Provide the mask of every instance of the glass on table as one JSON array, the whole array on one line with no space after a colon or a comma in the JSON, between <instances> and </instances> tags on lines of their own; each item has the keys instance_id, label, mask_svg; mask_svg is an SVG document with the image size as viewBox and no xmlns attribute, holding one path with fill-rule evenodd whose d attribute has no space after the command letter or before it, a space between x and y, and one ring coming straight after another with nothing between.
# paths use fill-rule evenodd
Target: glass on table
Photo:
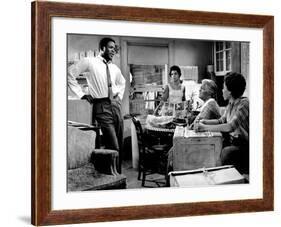
<instances>
[{"instance_id":1,"label":"glass on table","mask_svg":"<svg viewBox=\"0 0 281 227\"><path fill-rule=\"evenodd\" d=\"M197 120L195 120L193 124L193 128L195 132L198 132L199 130L199 119Z\"/></svg>"}]
</instances>

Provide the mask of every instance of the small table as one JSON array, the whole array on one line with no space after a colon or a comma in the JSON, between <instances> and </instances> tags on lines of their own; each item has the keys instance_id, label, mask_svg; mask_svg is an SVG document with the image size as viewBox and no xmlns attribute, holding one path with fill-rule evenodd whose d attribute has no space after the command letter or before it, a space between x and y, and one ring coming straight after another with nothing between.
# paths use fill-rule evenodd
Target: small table
<instances>
[{"instance_id":1,"label":"small table","mask_svg":"<svg viewBox=\"0 0 281 227\"><path fill-rule=\"evenodd\" d=\"M190 130L186 127L176 127L173 139L173 148L172 160L173 170L177 171L180 170L189 170L201 168L206 168L213 167L221 165L220 156L222 148L222 134L219 132L203 132L197 133L192 130Z\"/></svg>"},{"instance_id":2,"label":"small table","mask_svg":"<svg viewBox=\"0 0 281 227\"><path fill-rule=\"evenodd\" d=\"M160 124L159 127L156 125L148 122L152 121L153 117L154 119L159 118L153 115L148 115L146 119L145 130L146 130L151 133L153 133L157 135L168 135L170 136L174 134L175 130L174 128L167 128L163 126L161 128ZM173 121L173 117L169 117L168 124L172 119Z\"/></svg>"}]
</instances>

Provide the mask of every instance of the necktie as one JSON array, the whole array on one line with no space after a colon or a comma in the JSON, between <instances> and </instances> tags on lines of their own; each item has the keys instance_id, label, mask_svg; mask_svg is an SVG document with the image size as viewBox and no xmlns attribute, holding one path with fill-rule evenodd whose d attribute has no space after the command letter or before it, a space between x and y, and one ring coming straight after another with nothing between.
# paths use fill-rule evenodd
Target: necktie
<instances>
[{"instance_id":1,"label":"necktie","mask_svg":"<svg viewBox=\"0 0 281 227\"><path fill-rule=\"evenodd\" d=\"M108 96L111 101L113 98L112 85L111 80L110 73L109 69L108 64L105 60L104 62L106 65L107 82L108 88Z\"/></svg>"}]
</instances>

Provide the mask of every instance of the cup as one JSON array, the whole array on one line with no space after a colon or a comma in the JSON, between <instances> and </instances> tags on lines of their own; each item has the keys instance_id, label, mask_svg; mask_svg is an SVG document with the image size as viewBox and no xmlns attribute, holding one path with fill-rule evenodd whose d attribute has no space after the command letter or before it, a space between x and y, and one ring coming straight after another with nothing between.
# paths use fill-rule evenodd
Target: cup
<instances>
[{"instance_id":1,"label":"cup","mask_svg":"<svg viewBox=\"0 0 281 227\"><path fill-rule=\"evenodd\" d=\"M197 122L194 122L194 124L193 128L195 132L198 132L199 126L199 121L195 121Z\"/></svg>"}]
</instances>

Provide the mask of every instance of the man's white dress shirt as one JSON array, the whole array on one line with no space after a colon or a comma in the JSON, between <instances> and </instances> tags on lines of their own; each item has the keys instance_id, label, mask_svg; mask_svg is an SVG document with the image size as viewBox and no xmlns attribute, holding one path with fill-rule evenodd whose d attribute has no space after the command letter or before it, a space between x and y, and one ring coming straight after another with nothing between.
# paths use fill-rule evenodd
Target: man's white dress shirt
<instances>
[{"instance_id":1,"label":"man's white dress shirt","mask_svg":"<svg viewBox=\"0 0 281 227\"><path fill-rule=\"evenodd\" d=\"M80 98L85 95L81 88L76 79L81 73L87 72L86 77L88 83L89 89L89 94L94 98L104 98L108 97L108 87L106 69L106 65L103 58L99 55L97 57L85 58L81 60L75 64L71 65L68 70L68 85L71 90ZM110 73L112 88L113 96L118 95L121 101L124 95L125 87L125 80L120 70L116 65L109 61L108 65Z\"/></svg>"}]
</instances>

